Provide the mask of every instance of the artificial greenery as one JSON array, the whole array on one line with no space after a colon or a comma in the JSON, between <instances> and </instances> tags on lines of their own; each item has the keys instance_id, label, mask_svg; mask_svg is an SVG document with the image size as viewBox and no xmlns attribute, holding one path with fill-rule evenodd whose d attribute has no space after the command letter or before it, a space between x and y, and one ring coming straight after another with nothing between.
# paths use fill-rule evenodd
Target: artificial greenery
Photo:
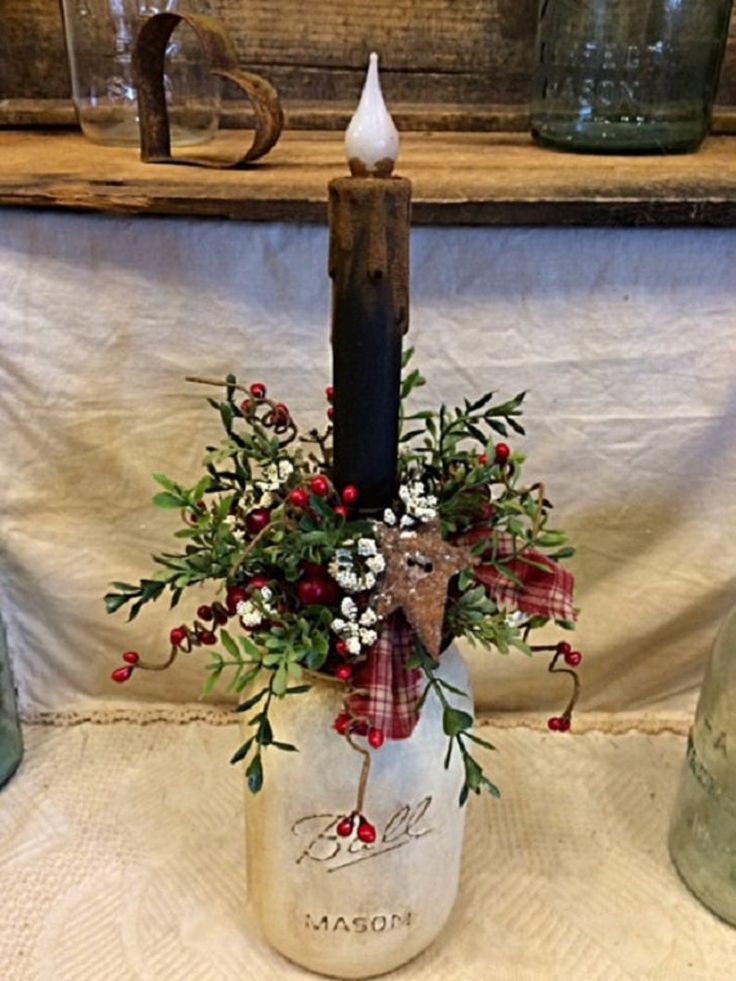
<instances>
[{"instance_id":1,"label":"artificial greenery","mask_svg":"<svg viewBox=\"0 0 736 981\"><path fill-rule=\"evenodd\" d=\"M208 398L225 431L221 442L206 447L203 477L189 487L158 473L153 476L161 489L152 500L157 507L180 511L183 525L175 534L182 547L153 556L157 571L136 583L115 582L105 598L108 613L126 609L132 621L146 604L166 594L173 609L187 589L206 584L212 592L193 623L172 629L170 658L162 665L146 664L132 651L113 677L126 681L135 668L169 666L180 651L202 646L212 648L203 693L211 695L219 685L234 693L253 692L238 707L254 731L231 759L245 764L249 788L256 793L263 784L265 750L295 751L298 747L277 740L268 713L274 700L306 693L314 676L343 677L366 656L381 626L368 616L382 580L378 527L384 521L414 529L430 518L438 519L444 539L483 529L473 553L521 589L513 564L528 552L543 553L556 563L572 555L564 534L547 526L550 507L541 485L522 482L523 455L498 440L525 433L520 422L524 395L498 403L491 392L457 407L415 411L409 408L425 379L410 366L411 350L404 355L397 496L385 513L370 520L359 516L332 482L331 424L300 434L286 405L271 400L260 382L243 388L232 374L222 383L224 398ZM445 612L444 633L505 654L514 648L530 655L529 632L548 621L544 616L524 617L498 605L469 568L452 581ZM455 749L463 756L465 780L460 799L463 804L471 791L499 794L472 754L473 744L492 747L472 732L473 716L448 704L447 691L458 693L437 675L435 663L418 640L410 666L422 669L427 681L422 701L433 690L443 706L443 727L449 741L446 765ZM356 718L353 732L362 733Z\"/></svg>"}]
</instances>

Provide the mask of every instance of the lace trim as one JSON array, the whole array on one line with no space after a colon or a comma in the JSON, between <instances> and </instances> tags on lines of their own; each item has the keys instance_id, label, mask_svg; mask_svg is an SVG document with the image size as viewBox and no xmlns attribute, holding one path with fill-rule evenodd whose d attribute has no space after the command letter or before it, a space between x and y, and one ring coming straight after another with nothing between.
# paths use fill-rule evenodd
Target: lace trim
<instances>
[{"instance_id":1,"label":"lace trim","mask_svg":"<svg viewBox=\"0 0 736 981\"><path fill-rule=\"evenodd\" d=\"M22 720L26 725L71 726L83 724L104 725L122 723L141 725L160 723L179 725L201 722L216 726L238 725L241 720L229 707L212 705L150 706L137 706L125 707L100 707L92 706L52 711L28 710L22 713ZM665 713L591 713L578 713L574 718L573 733L578 734L597 732L619 735L631 732L652 735L667 733L686 736L692 723L692 716L687 712ZM541 731L547 730L547 715L528 713L495 715L491 713L480 713L478 720L479 727L502 729L524 728Z\"/></svg>"}]
</instances>

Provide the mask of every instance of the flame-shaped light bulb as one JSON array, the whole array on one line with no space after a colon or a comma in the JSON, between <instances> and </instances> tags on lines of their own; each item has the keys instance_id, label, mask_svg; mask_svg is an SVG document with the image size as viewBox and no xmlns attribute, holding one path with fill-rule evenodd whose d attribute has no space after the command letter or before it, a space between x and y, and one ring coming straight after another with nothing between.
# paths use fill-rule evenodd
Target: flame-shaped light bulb
<instances>
[{"instance_id":1,"label":"flame-shaped light bulb","mask_svg":"<svg viewBox=\"0 0 736 981\"><path fill-rule=\"evenodd\" d=\"M354 176L375 176L386 177L391 174L399 152L399 134L386 106L382 93L378 72L378 56L374 51L370 56L368 69L359 104L345 134L345 149L351 172Z\"/></svg>"}]
</instances>

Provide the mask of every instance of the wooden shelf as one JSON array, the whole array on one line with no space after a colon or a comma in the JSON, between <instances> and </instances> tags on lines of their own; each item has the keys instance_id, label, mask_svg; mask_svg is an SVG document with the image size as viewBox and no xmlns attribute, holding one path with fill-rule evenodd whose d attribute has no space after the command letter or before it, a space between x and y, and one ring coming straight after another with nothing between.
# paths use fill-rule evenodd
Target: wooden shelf
<instances>
[{"instance_id":1,"label":"wooden shelf","mask_svg":"<svg viewBox=\"0 0 736 981\"><path fill-rule=\"evenodd\" d=\"M679 156L625 157L564 154L537 148L524 133L403 133L399 172L414 182L414 224L460 225L635 226L736 226L736 138L711 137L699 153ZM130 214L213 217L250 221L325 222L327 181L345 172L341 134L328 132L287 132L267 159L246 171L227 171L176 165L143 165L136 150L96 146L77 133L5 131L0 133L0 205ZM200 153L203 158L234 153L249 137L228 130Z\"/></svg>"}]
</instances>

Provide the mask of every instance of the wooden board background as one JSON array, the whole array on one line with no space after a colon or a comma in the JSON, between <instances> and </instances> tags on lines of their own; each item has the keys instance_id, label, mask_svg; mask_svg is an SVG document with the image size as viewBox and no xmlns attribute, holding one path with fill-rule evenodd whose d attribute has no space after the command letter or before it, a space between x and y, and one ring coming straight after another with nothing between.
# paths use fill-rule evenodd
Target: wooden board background
<instances>
[{"instance_id":1,"label":"wooden board background","mask_svg":"<svg viewBox=\"0 0 736 981\"><path fill-rule=\"evenodd\" d=\"M403 125L424 118L424 127L482 129L524 127L533 52L537 0L217 0L213 0L215 12L229 28L243 64L266 75L278 86L294 126L340 126L358 94L369 50L381 52L384 86L388 100L404 114ZM70 122L69 83L58 0L0 0L0 121L9 124ZM736 108L736 13L718 100L721 106Z\"/></svg>"}]
</instances>

